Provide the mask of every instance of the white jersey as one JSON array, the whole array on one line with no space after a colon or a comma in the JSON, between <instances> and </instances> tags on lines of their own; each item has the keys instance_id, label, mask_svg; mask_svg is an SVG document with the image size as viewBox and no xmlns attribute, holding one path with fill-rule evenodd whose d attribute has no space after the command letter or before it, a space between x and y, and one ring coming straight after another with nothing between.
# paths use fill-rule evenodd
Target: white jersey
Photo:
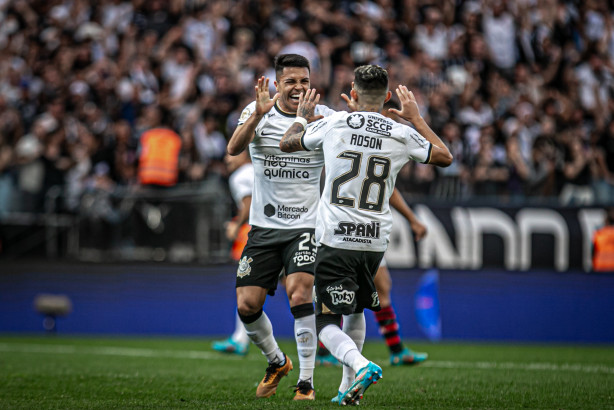
<instances>
[{"instance_id":1,"label":"white jersey","mask_svg":"<svg viewBox=\"0 0 614 410\"><path fill-rule=\"evenodd\" d=\"M336 248L382 252L386 250L392 223L392 217L389 207L389 198L393 191L398 171L411 159L421 162L427 162L430 156L432 145L413 128L393 121L379 113L363 112L348 113L339 112L315 123L302 137L303 148L310 150L321 148L324 152L326 172L326 180L318 210L316 230L316 238L319 243Z\"/></svg>"},{"instance_id":2,"label":"white jersey","mask_svg":"<svg viewBox=\"0 0 614 410\"><path fill-rule=\"evenodd\" d=\"M320 194L320 180L324 159L321 151L285 153L280 150L279 144L285 132L295 120L297 116L282 111L276 104L261 120L255 130L255 136L249 147L255 174L249 224L255 226L278 229L315 228L317 207ZM242 125L255 110L256 103L252 102L243 111L237 124ZM327 116L335 112L324 106L318 104L314 114Z\"/></svg>"},{"instance_id":3,"label":"white jersey","mask_svg":"<svg viewBox=\"0 0 614 410\"><path fill-rule=\"evenodd\" d=\"M252 194L254 182L254 171L252 163L245 163L238 168L229 176L229 186L231 194L235 203L240 210L243 204L242 200L247 196L251 196Z\"/></svg>"}]
</instances>

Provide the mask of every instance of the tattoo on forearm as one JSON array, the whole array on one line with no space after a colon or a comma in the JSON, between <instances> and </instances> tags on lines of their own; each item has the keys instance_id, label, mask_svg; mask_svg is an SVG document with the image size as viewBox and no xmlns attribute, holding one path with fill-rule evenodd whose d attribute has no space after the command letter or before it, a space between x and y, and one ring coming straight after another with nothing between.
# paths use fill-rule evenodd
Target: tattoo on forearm
<instances>
[{"instance_id":1,"label":"tattoo on forearm","mask_svg":"<svg viewBox=\"0 0 614 410\"><path fill-rule=\"evenodd\" d=\"M304 132L302 125L298 123L293 123L289 129L285 133L280 143L280 148L285 152L292 152L296 151L303 150L301 143L301 138Z\"/></svg>"}]
</instances>

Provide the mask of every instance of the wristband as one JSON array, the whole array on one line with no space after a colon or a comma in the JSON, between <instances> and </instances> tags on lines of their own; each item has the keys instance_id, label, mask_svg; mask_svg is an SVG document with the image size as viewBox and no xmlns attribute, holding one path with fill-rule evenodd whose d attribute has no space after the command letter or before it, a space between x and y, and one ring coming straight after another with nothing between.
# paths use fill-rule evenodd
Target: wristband
<instances>
[{"instance_id":1,"label":"wristband","mask_svg":"<svg viewBox=\"0 0 614 410\"><path fill-rule=\"evenodd\" d=\"M305 118L296 116L295 122L301 124L303 127L303 129L306 129L307 125L307 120Z\"/></svg>"}]
</instances>

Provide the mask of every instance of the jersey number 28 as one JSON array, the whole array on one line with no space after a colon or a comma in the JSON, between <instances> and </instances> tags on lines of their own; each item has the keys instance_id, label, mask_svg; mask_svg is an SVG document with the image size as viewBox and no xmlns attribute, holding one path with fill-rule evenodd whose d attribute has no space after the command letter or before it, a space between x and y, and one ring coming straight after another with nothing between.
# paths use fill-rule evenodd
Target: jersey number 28
<instances>
[{"instance_id":1,"label":"jersey number 28","mask_svg":"<svg viewBox=\"0 0 614 410\"><path fill-rule=\"evenodd\" d=\"M366 176L363 180L359 201L358 208L364 210L377 212L381 211L384 200L386 187L385 182L390 172L390 159L385 157L377 156L369 156L366 168ZM351 161L351 167L349 171L341 175L334 180L332 184L332 189L331 202L337 206L355 207L355 198L340 197L339 192L340 186L355 178L361 173L362 153L353 151L345 151L338 155L338 158L346 159ZM371 188L374 184L378 186L378 194L375 202L369 202L369 195Z\"/></svg>"}]
</instances>

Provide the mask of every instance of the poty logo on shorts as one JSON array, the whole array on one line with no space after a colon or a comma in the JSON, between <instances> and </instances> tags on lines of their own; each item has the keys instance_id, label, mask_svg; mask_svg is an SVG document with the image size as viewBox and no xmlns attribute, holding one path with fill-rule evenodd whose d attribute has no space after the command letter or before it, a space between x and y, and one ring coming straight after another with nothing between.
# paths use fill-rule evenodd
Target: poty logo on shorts
<instances>
[{"instance_id":1,"label":"poty logo on shorts","mask_svg":"<svg viewBox=\"0 0 614 410\"><path fill-rule=\"evenodd\" d=\"M244 256L239 262L239 264L237 272L237 276L238 278L242 278L250 274L251 272L251 268L250 263L254 260L250 257Z\"/></svg>"},{"instance_id":2,"label":"poty logo on shorts","mask_svg":"<svg viewBox=\"0 0 614 410\"><path fill-rule=\"evenodd\" d=\"M328 287L327 290L331 297L332 302L334 305L345 304L350 305L353 303L355 296L355 292L353 291L343 290L341 285L333 287Z\"/></svg>"}]
</instances>

